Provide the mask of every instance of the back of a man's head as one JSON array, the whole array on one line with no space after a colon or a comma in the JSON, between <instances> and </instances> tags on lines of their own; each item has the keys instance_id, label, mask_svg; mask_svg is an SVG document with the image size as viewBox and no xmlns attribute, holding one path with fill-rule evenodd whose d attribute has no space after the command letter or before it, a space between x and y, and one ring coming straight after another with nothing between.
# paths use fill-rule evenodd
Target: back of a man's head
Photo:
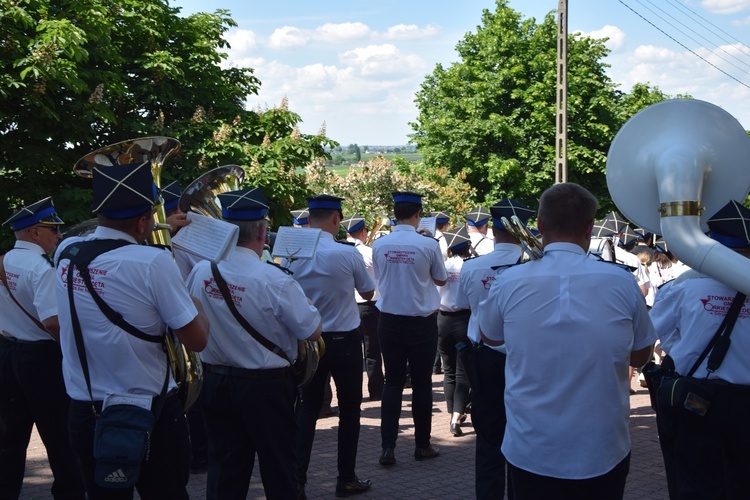
<instances>
[{"instance_id":1,"label":"back of a man's head","mask_svg":"<svg viewBox=\"0 0 750 500\"><path fill-rule=\"evenodd\" d=\"M545 191L540 199L538 215L543 224L545 236L569 237L582 234L586 229L587 225L595 219L598 202L594 195L580 185L573 183L561 183L553 186Z\"/></svg>"}]
</instances>

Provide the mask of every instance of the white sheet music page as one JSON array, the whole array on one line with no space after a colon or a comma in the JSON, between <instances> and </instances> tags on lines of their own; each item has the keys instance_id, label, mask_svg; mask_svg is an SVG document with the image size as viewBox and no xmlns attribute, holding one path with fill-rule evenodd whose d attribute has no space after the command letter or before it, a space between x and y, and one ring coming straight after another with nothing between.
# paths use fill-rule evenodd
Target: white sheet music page
<instances>
[{"instance_id":1,"label":"white sheet music page","mask_svg":"<svg viewBox=\"0 0 750 500\"><path fill-rule=\"evenodd\" d=\"M436 236L435 235L436 229L436 217L422 217L418 226L417 230L422 229L427 229L432 237Z\"/></svg>"},{"instance_id":2,"label":"white sheet music page","mask_svg":"<svg viewBox=\"0 0 750 500\"><path fill-rule=\"evenodd\" d=\"M298 228L282 226L278 230L272 254L273 257L278 257L290 259L311 259L314 255L321 232L320 228Z\"/></svg>"},{"instance_id":3,"label":"white sheet music page","mask_svg":"<svg viewBox=\"0 0 750 500\"><path fill-rule=\"evenodd\" d=\"M229 259L237 243L240 229L235 225L216 219L188 211L187 216L190 223L180 229L172 239L172 243L175 247L213 262Z\"/></svg>"}]
</instances>

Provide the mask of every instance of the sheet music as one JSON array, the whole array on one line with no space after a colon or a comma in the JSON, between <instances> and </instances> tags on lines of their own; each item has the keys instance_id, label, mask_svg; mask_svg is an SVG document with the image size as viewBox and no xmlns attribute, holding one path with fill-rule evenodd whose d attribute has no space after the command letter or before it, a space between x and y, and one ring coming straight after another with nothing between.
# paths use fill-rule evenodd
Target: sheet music
<instances>
[{"instance_id":1,"label":"sheet music","mask_svg":"<svg viewBox=\"0 0 750 500\"><path fill-rule=\"evenodd\" d=\"M278 257L292 259L311 259L314 255L321 232L320 228L298 228L282 226L278 230L272 253L274 258Z\"/></svg>"},{"instance_id":2,"label":"sheet music","mask_svg":"<svg viewBox=\"0 0 750 500\"><path fill-rule=\"evenodd\" d=\"M418 226L417 231L420 229L426 229L430 231L430 235L433 237L435 236L436 228L436 217L422 217Z\"/></svg>"},{"instance_id":3,"label":"sheet music","mask_svg":"<svg viewBox=\"0 0 750 500\"><path fill-rule=\"evenodd\" d=\"M235 225L216 219L208 217L192 212L188 212L187 217L190 223L182 228L172 239L172 243L175 247L213 262L229 259L237 243L240 229Z\"/></svg>"}]
</instances>

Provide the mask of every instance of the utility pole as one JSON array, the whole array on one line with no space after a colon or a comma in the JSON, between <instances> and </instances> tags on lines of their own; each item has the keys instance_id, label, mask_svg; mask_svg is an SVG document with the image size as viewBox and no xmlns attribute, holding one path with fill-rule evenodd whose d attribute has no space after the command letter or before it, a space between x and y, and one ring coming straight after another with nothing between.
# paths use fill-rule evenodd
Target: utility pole
<instances>
[{"instance_id":1,"label":"utility pole","mask_svg":"<svg viewBox=\"0 0 750 500\"><path fill-rule=\"evenodd\" d=\"M559 0L558 7L558 34L557 57L557 93L556 134L555 183L568 182L567 141L567 95L568 91L567 80L568 67L567 62L568 6L568 0Z\"/></svg>"}]
</instances>

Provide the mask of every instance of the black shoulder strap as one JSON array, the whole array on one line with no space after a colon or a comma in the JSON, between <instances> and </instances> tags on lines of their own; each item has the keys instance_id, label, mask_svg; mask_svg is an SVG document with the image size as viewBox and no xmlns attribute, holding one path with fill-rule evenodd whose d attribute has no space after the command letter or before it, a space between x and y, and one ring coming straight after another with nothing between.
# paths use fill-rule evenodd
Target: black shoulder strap
<instances>
[{"instance_id":1,"label":"black shoulder strap","mask_svg":"<svg viewBox=\"0 0 750 500\"><path fill-rule=\"evenodd\" d=\"M687 375L692 376L700 365L705 357L710 353L707 365L707 370L709 374L715 372L720 366L728 350L730 343L730 336L732 332L740 311L743 307L746 296L742 292L737 292L730 308L722 323L713 337Z\"/></svg>"},{"instance_id":2,"label":"black shoulder strap","mask_svg":"<svg viewBox=\"0 0 750 500\"><path fill-rule=\"evenodd\" d=\"M214 279L230 311L241 326L259 343L264 347L287 361L292 365L292 362L283 350L278 346L263 336L253 328L250 324L239 312L234 304L226 282L223 278L216 263L212 262L211 268Z\"/></svg>"},{"instance_id":3,"label":"black shoulder strap","mask_svg":"<svg viewBox=\"0 0 750 500\"><path fill-rule=\"evenodd\" d=\"M275 263L277 262L269 261L265 261L267 265L268 264L271 265L279 269L285 273L289 275L293 275L293 273L289 268L281 266L282 265Z\"/></svg>"},{"instance_id":4,"label":"black shoulder strap","mask_svg":"<svg viewBox=\"0 0 750 500\"><path fill-rule=\"evenodd\" d=\"M123 330L141 340L154 343L163 343L163 337L156 337L144 333L129 323L117 312L108 305L94 289L88 266L96 257L102 254L132 243L122 240L105 240L84 241L72 244L65 248L59 257L58 262L64 258L68 258L71 264L68 270L69 277L73 272L73 266L77 268L90 294L101 311L111 322Z\"/></svg>"}]
</instances>

